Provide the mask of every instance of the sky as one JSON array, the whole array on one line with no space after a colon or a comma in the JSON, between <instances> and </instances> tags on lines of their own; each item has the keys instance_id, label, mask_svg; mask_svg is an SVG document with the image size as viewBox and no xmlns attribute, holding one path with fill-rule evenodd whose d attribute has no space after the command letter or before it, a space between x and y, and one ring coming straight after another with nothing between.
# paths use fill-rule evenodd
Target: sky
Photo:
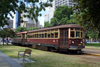
<instances>
[{"instance_id":1,"label":"sky","mask_svg":"<svg viewBox=\"0 0 100 67\"><path fill-rule=\"evenodd\" d=\"M49 8L47 6L45 12L43 9L40 13L43 15L41 16L39 16L38 19L40 23L40 25L44 26L44 16L49 12ZM39 1L45 2L48 0L41 0Z\"/></svg>"},{"instance_id":2,"label":"sky","mask_svg":"<svg viewBox=\"0 0 100 67\"><path fill-rule=\"evenodd\" d=\"M43 15L41 16L39 16L38 19L40 23L40 25L44 26L44 16L49 12L49 8L46 8L45 12L43 9L40 13Z\"/></svg>"}]
</instances>

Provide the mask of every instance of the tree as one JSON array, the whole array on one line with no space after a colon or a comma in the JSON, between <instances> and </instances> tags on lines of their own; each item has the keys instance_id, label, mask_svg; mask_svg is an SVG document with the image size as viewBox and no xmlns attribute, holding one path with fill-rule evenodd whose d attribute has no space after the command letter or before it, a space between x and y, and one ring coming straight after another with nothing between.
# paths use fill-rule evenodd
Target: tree
<instances>
[{"instance_id":1,"label":"tree","mask_svg":"<svg viewBox=\"0 0 100 67\"><path fill-rule=\"evenodd\" d=\"M50 24L53 25L55 23L57 23L56 18L51 18L50 21L51 19ZM49 22L48 21L48 23L49 23Z\"/></svg>"},{"instance_id":2,"label":"tree","mask_svg":"<svg viewBox=\"0 0 100 67\"><path fill-rule=\"evenodd\" d=\"M54 17L60 22L58 23L65 24L66 24L68 20L72 19L70 18L70 14L71 16L73 14L73 10L66 5L62 5L64 6L58 6L55 11L54 13Z\"/></svg>"},{"instance_id":3,"label":"tree","mask_svg":"<svg viewBox=\"0 0 100 67\"><path fill-rule=\"evenodd\" d=\"M29 30L25 27L21 27L19 26L16 30L15 32L20 32Z\"/></svg>"},{"instance_id":4,"label":"tree","mask_svg":"<svg viewBox=\"0 0 100 67\"><path fill-rule=\"evenodd\" d=\"M3 28L0 32L0 35L3 39L3 46L4 44L4 38L7 38L6 42L8 46L8 37L12 37L11 38L15 36L15 32L11 29L4 28L4 30Z\"/></svg>"},{"instance_id":5,"label":"tree","mask_svg":"<svg viewBox=\"0 0 100 67\"><path fill-rule=\"evenodd\" d=\"M6 31L2 30L0 32L0 36L3 40L3 46L4 44L4 38L6 37L5 32Z\"/></svg>"},{"instance_id":6,"label":"tree","mask_svg":"<svg viewBox=\"0 0 100 67\"><path fill-rule=\"evenodd\" d=\"M34 30L38 28L36 27L31 27L31 28L27 30Z\"/></svg>"},{"instance_id":7,"label":"tree","mask_svg":"<svg viewBox=\"0 0 100 67\"><path fill-rule=\"evenodd\" d=\"M23 13L30 13L28 15L24 15L24 17L27 17L33 19L34 17L36 21L38 21L36 17L41 16L41 14L39 12L46 9L45 8L45 7L52 6L51 3L53 0L48 0L45 2L43 2L39 0L0 0L0 28L2 26L3 28L4 25L8 25L7 20L11 17L9 17L10 15L13 19L12 13L13 11L14 15L17 10L19 13L25 12ZM29 7L28 6L28 5L33 6L31 8ZM28 4L26 4L27 1ZM20 18L22 18L21 16ZM22 19L21 20L22 22Z\"/></svg>"},{"instance_id":8,"label":"tree","mask_svg":"<svg viewBox=\"0 0 100 67\"><path fill-rule=\"evenodd\" d=\"M89 37L93 38L94 41L95 39L95 42L98 36L98 31L94 29L93 29L89 31L88 32Z\"/></svg>"},{"instance_id":9,"label":"tree","mask_svg":"<svg viewBox=\"0 0 100 67\"><path fill-rule=\"evenodd\" d=\"M45 22L44 23L44 27L47 27L52 26L49 22L49 21Z\"/></svg>"},{"instance_id":10,"label":"tree","mask_svg":"<svg viewBox=\"0 0 100 67\"><path fill-rule=\"evenodd\" d=\"M100 16L100 9L99 8L100 4L100 0L73 0L78 3L77 4L75 7L76 10L77 8L78 12L76 12L77 14L77 19L79 19L78 22L83 26L86 28L86 27L89 28L90 27L97 28L99 32L99 39L100 37L100 18L99 20Z\"/></svg>"}]
</instances>

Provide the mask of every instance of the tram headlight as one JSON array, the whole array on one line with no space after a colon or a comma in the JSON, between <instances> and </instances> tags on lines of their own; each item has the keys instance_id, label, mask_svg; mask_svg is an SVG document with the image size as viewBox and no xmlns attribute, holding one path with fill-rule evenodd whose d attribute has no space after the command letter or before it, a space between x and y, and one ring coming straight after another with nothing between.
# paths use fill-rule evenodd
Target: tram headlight
<instances>
[{"instance_id":1,"label":"tram headlight","mask_svg":"<svg viewBox=\"0 0 100 67\"><path fill-rule=\"evenodd\" d=\"M79 42L82 44L82 41Z\"/></svg>"},{"instance_id":2,"label":"tram headlight","mask_svg":"<svg viewBox=\"0 0 100 67\"><path fill-rule=\"evenodd\" d=\"M75 41L71 41L72 45L74 42Z\"/></svg>"}]
</instances>

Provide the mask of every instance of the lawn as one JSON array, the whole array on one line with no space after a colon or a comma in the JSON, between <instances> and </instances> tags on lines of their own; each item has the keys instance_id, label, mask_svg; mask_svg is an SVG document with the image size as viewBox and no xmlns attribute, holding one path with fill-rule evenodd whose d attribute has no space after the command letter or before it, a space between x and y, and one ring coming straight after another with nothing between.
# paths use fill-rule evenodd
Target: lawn
<instances>
[{"instance_id":1,"label":"lawn","mask_svg":"<svg viewBox=\"0 0 100 67\"><path fill-rule=\"evenodd\" d=\"M100 43L91 43L91 46L90 43L86 43L88 44L85 44L85 48L96 49L100 49Z\"/></svg>"},{"instance_id":2,"label":"lawn","mask_svg":"<svg viewBox=\"0 0 100 67\"><path fill-rule=\"evenodd\" d=\"M34 49L32 49L32 60L36 62L32 63L24 63L20 65L23 65L25 67L99 67L100 66L100 62L91 61L84 59L73 57L66 54L60 54L51 52L45 51ZM1 51L7 55L12 58L17 58L18 51L23 51L29 47L14 46L16 45L14 45L4 46L0 45L0 51Z\"/></svg>"},{"instance_id":3,"label":"lawn","mask_svg":"<svg viewBox=\"0 0 100 67\"><path fill-rule=\"evenodd\" d=\"M86 43L85 46L100 46L100 43L93 43L89 44L91 43Z\"/></svg>"}]
</instances>

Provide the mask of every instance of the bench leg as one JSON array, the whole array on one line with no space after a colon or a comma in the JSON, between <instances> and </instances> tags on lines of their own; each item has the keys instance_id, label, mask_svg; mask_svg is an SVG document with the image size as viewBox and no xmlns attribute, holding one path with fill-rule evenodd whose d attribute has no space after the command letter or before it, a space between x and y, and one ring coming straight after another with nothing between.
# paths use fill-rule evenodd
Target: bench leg
<instances>
[{"instance_id":1,"label":"bench leg","mask_svg":"<svg viewBox=\"0 0 100 67\"><path fill-rule=\"evenodd\" d=\"M30 63L31 61L31 54L30 56Z\"/></svg>"},{"instance_id":2,"label":"bench leg","mask_svg":"<svg viewBox=\"0 0 100 67\"><path fill-rule=\"evenodd\" d=\"M25 60L25 56L23 56L23 63Z\"/></svg>"},{"instance_id":3,"label":"bench leg","mask_svg":"<svg viewBox=\"0 0 100 67\"><path fill-rule=\"evenodd\" d=\"M18 55L18 60L19 58L19 53Z\"/></svg>"}]
</instances>

